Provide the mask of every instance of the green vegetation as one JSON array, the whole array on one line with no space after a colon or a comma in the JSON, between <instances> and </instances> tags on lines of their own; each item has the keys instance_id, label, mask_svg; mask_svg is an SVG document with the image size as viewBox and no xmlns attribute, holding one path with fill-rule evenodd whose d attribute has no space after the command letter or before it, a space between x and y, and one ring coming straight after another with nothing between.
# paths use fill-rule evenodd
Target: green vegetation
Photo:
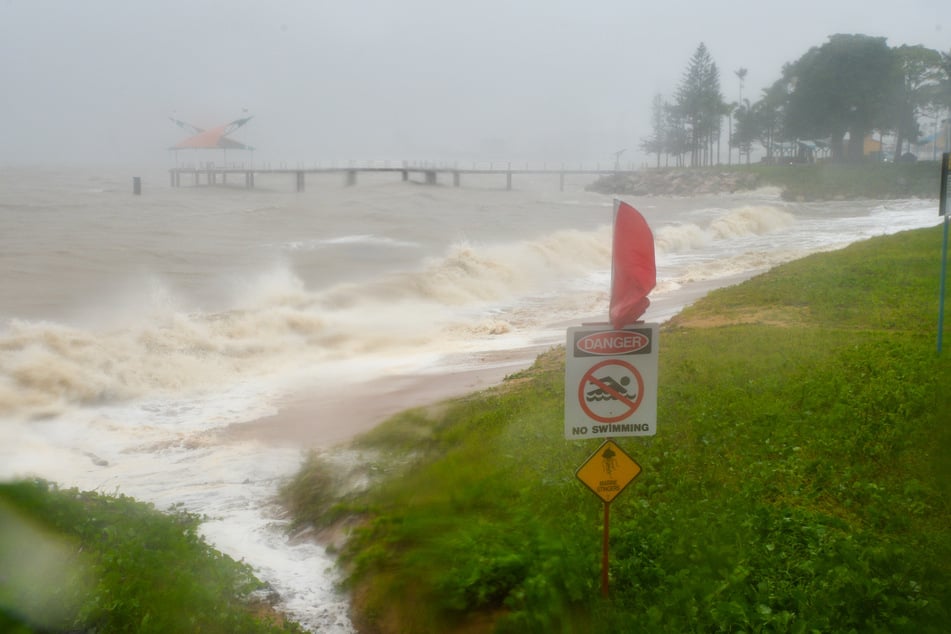
<instances>
[{"instance_id":1,"label":"green vegetation","mask_svg":"<svg viewBox=\"0 0 951 634\"><path fill-rule=\"evenodd\" d=\"M897 161L924 137L938 133L938 120L946 119L951 108L951 53L928 49L920 45L889 47L885 38L856 34L834 34L824 43L809 49L798 59L783 66L780 78L764 90L755 104L742 97L747 68L733 71L739 81L738 101L727 101L721 92L720 71L705 43L700 43L684 71L683 78L672 101L656 94L652 102L651 135L641 140L641 149L656 156L656 164L698 167L720 164L720 145L725 131L728 155L732 158L733 148L749 162L754 143L762 146L768 162L792 159L806 162L819 158L830 158L834 162L863 162L867 153L865 141L874 133L894 135L894 150L888 157Z\"/></svg>"},{"instance_id":2,"label":"green vegetation","mask_svg":"<svg viewBox=\"0 0 951 634\"><path fill-rule=\"evenodd\" d=\"M161 633L184 632L237 633L300 632L298 625L283 622L262 599L253 600L254 592L265 588L246 566L210 548L197 534L198 518L180 510L167 515L127 497L59 489L41 480L0 485L0 631L20 633L82 631L103 634L113 632Z\"/></svg>"},{"instance_id":3,"label":"green vegetation","mask_svg":"<svg viewBox=\"0 0 951 634\"><path fill-rule=\"evenodd\" d=\"M951 618L951 508L949 502L951 435L951 358L935 353L940 233L938 227L881 238L787 264L738 286L716 291L665 325L661 336L658 434L654 437L617 439L644 471L611 506L611 598L598 596L602 505L573 473L600 444L563 439L564 350L554 349L495 389L394 417L355 442L366 457L360 473L343 473L314 457L287 490L301 519L319 525L358 520L342 553L362 631L397 632L690 632L946 632ZM369 476L371 484L358 493L334 494L357 480Z\"/></svg>"},{"instance_id":4,"label":"green vegetation","mask_svg":"<svg viewBox=\"0 0 951 634\"><path fill-rule=\"evenodd\" d=\"M602 176L585 189L608 194L624 194L636 196L657 195L684 196L749 190L766 186L781 187L783 199L801 201L855 199L872 199L876 200L914 198L934 199L939 197L940 161L923 161L913 163L884 163L842 164L832 163L777 165L763 164L693 168L648 169Z\"/></svg>"},{"instance_id":5,"label":"green vegetation","mask_svg":"<svg viewBox=\"0 0 951 634\"><path fill-rule=\"evenodd\" d=\"M773 165L754 165L732 168L741 171L749 171L759 176L761 183L781 187L785 200L882 199L909 198L916 197L930 199L939 198L940 161L922 161L917 163L813 164Z\"/></svg>"}]
</instances>

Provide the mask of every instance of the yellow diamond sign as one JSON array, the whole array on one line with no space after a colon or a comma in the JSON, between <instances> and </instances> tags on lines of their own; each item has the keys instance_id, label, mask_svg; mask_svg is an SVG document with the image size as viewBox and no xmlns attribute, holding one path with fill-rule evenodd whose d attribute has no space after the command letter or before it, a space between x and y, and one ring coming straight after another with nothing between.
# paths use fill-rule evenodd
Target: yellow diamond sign
<instances>
[{"instance_id":1,"label":"yellow diamond sign","mask_svg":"<svg viewBox=\"0 0 951 634\"><path fill-rule=\"evenodd\" d=\"M641 471L640 466L613 441L607 440L590 456L582 466L577 469L576 475L582 482L605 502L611 502Z\"/></svg>"}]
</instances>

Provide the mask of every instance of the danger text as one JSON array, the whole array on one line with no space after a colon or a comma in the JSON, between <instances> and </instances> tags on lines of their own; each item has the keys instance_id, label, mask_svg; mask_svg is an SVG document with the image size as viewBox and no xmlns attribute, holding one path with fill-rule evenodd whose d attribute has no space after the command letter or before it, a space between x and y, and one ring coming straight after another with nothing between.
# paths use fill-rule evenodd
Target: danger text
<instances>
[{"instance_id":1,"label":"danger text","mask_svg":"<svg viewBox=\"0 0 951 634\"><path fill-rule=\"evenodd\" d=\"M578 346L583 352L594 353L602 353L608 351L633 350L637 350L644 347L647 343L647 338L640 334L635 333L621 335L589 337L582 338L577 342Z\"/></svg>"}]
</instances>

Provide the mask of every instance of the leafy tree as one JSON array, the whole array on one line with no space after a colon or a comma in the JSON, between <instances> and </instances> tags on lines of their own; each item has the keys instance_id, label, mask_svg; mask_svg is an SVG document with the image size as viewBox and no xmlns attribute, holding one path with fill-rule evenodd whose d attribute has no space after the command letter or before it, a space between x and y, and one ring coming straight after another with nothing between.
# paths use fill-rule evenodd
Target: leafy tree
<instances>
[{"instance_id":1,"label":"leafy tree","mask_svg":"<svg viewBox=\"0 0 951 634\"><path fill-rule=\"evenodd\" d=\"M928 108L935 121L936 129L938 119L943 116L945 125L951 126L951 103L951 51L941 52L937 71L936 84L928 89L930 96ZM947 132L946 141L951 140L951 132Z\"/></svg>"},{"instance_id":2,"label":"leafy tree","mask_svg":"<svg viewBox=\"0 0 951 634\"><path fill-rule=\"evenodd\" d=\"M733 134L732 139L732 143L738 150L740 157L745 153L747 165L749 164L753 141L759 136L759 129L757 120L753 112L749 100L744 100L743 104L737 107L735 112L736 122L736 129Z\"/></svg>"},{"instance_id":3,"label":"leafy tree","mask_svg":"<svg viewBox=\"0 0 951 634\"><path fill-rule=\"evenodd\" d=\"M684 156L692 149L690 134L687 127L684 116L680 108L675 105L665 104L665 117L666 115L665 152L669 155L673 155L676 159L676 165L682 167L684 164Z\"/></svg>"},{"instance_id":4,"label":"leafy tree","mask_svg":"<svg viewBox=\"0 0 951 634\"><path fill-rule=\"evenodd\" d=\"M780 81L769 88L764 90L762 98L752 106L753 127L750 131L766 151L767 159L773 159L776 144L786 138L784 131L785 109L788 97L784 86Z\"/></svg>"},{"instance_id":5,"label":"leafy tree","mask_svg":"<svg viewBox=\"0 0 951 634\"><path fill-rule=\"evenodd\" d=\"M719 72L705 45L701 41L689 63L677 92L676 106L683 121L688 135L692 167L710 162L714 138L714 134L718 133L723 101L720 91Z\"/></svg>"},{"instance_id":6,"label":"leafy tree","mask_svg":"<svg viewBox=\"0 0 951 634\"><path fill-rule=\"evenodd\" d=\"M732 148L734 144L733 140L732 123L734 114L743 102L743 96L742 96L745 79L748 73L748 68L742 67L733 72L739 80L739 86L738 101L734 103L730 104L730 121L731 127L729 135L730 151L728 160L728 164L732 162Z\"/></svg>"},{"instance_id":7,"label":"leafy tree","mask_svg":"<svg viewBox=\"0 0 951 634\"><path fill-rule=\"evenodd\" d=\"M797 61L785 67L781 81L785 84L788 95L785 123L789 136L803 138L830 138L833 160L858 160L862 158L864 136L875 129L888 129L886 122L890 104L888 96L894 94L901 77L895 54L886 44L885 38L860 35L837 34L830 37L827 43L811 49ZM846 133L849 140L845 147Z\"/></svg>"},{"instance_id":8,"label":"leafy tree","mask_svg":"<svg viewBox=\"0 0 951 634\"><path fill-rule=\"evenodd\" d=\"M722 123L724 118L731 120L734 105L725 101L720 101L717 111L716 128L710 139L716 143L716 163L720 165L720 147L722 135Z\"/></svg>"},{"instance_id":9,"label":"leafy tree","mask_svg":"<svg viewBox=\"0 0 951 634\"><path fill-rule=\"evenodd\" d=\"M939 69L938 85L935 91L936 95L934 101L935 103L944 105L944 107L951 109L951 49L947 52L942 52Z\"/></svg>"},{"instance_id":10,"label":"leafy tree","mask_svg":"<svg viewBox=\"0 0 951 634\"><path fill-rule=\"evenodd\" d=\"M939 88L943 72L941 54L934 50L919 46L908 46L904 45L894 50L902 80L896 87L896 91L893 97L893 128L896 134L895 161L899 160L905 140L917 140L920 135L918 123L919 116L928 105L934 103L936 94L935 88Z\"/></svg>"},{"instance_id":11,"label":"leafy tree","mask_svg":"<svg viewBox=\"0 0 951 634\"><path fill-rule=\"evenodd\" d=\"M666 105L661 94L656 94L652 104L652 129L651 136L642 139L640 146L643 150L649 154L656 154L656 165L660 168L661 155L665 152L666 144L665 140L666 136Z\"/></svg>"},{"instance_id":12,"label":"leafy tree","mask_svg":"<svg viewBox=\"0 0 951 634\"><path fill-rule=\"evenodd\" d=\"M740 68L733 72L739 80L739 101L726 104L720 93L719 70L702 42L692 56L671 105L656 95L652 117L652 135L642 141L642 149L657 156L657 166L661 164L660 153L676 157L676 165L683 165L687 153L692 166L707 164L719 159L723 116L729 117L730 162L734 145L749 160L753 142L759 142L769 159L774 156L778 142L800 139L828 139L833 161L862 160L865 137L875 130L897 134L896 157L900 155L906 141L919 139L919 120L926 115L935 127L951 110L951 51L942 53L919 46L888 47L884 38L841 34L830 36L825 44L810 49L796 61L785 66L781 76L755 104L742 98L747 69Z\"/></svg>"}]
</instances>

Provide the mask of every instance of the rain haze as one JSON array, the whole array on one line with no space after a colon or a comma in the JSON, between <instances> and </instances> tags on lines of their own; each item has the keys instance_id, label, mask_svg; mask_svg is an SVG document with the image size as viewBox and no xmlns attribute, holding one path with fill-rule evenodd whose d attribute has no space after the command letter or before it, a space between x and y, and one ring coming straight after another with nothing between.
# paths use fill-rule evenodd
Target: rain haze
<instances>
[{"instance_id":1,"label":"rain haze","mask_svg":"<svg viewBox=\"0 0 951 634\"><path fill-rule=\"evenodd\" d=\"M186 136L168 120L172 116L200 126L214 126L248 114L255 117L235 138L256 147L255 161L383 160L490 160L613 161L616 150L627 149L624 161L644 163L639 142L650 133L650 109L654 95L672 96L696 47L704 42L720 72L721 90L727 102L737 100L741 89L735 70L748 69L742 95L753 100L780 75L782 67L837 32L887 37L889 46L918 45L948 51L947 4L938 0L887 1L707 2L554 1L550 0L455 2L428 0L331 2L295 0L276 2L170 2L0 0L0 164L168 164L167 148Z\"/></svg>"},{"instance_id":2,"label":"rain haze","mask_svg":"<svg viewBox=\"0 0 951 634\"><path fill-rule=\"evenodd\" d=\"M638 148L651 134L654 97L673 99L701 42L717 66L723 100L758 100L789 64L837 34L859 34L949 52L948 0L788 1L454 0L0 0L0 533L5 530L5 482L37 479L195 514L201 537L216 550L251 567L279 611L313 633L353 634L356 630L336 554L274 499L316 451L346 491L400 473L348 442L397 413L484 390L515 376L521 386L538 355L564 345L573 325L606 322L614 293L614 233L615 195L644 214L636 251L654 260L644 321L661 324L712 290L731 286L788 262L890 234L933 227L940 221L935 197L882 199L863 177L860 197L786 197L780 187L732 179L770 170L717 170L714 193L643 195L615 188L620 179L681 178L685 171L609 174L620 149L625 167L655 164ZM730 367L774 329L783 345L743 364L754 371L782 366L807 391L830 375L830 385L788 407L759 400L799 391L780 374L748 381L730 369L721 395L668 415L640 399L660 383L653 368L646 381L596 360L563 391L582 411L561 424L559 394L546 383L524 402L493 397L459 428L479 432L479 457L520 462L504 472L480 463L439 485L472 480L471 491L419 495L446 509L481 509L484 494L512 506L498 532L480 517L469 534L446 521L418 522L490 564L444 555L430 569L445 578L455 620L458 596L479 596L479 608L503 615L536 604L583 617L581 576L543 583L544 576L586 575L591 563L568 563L597 532L569 497L585 494L556 445L615 431L600 423L649 412L652 420L624 420L616 432L661 435L643 464L670 471L643 491L661 491L661 505L633 504L631 513L652 512L650 523L623 522L633 540L692 505L701 513L643 540L649 550L671 548L677 568L694 556L666 534L710 544L719 562L675 592L649 591L687 603L646 603L637 583L616 603L662 615L719 611L735 627L737 598L753 587L747 622L810 629L799 613L828 631L869 630L858 623L839 627L814 606L873 620L871 592L894 623L917 624L894 606L948 605L926 585L940 574L915 569L930 556L911 529L942 504L939 485L925 481L925 462L907 448L899 417L928 409L926 384L893 378L925 375L924 321L891 294L894 286L924 294L924 286L884 258L869 271L896 270L888 297L862 312L850 299L865 285L851 267L841 277L850 309L879 319L867 346L829 345L832 336L864 337L850 317L821 330L808 325L825 313L797 300L741 314L700 350L668 357L684 378L714 376L705 362L748 323L758 334L724 356ZM218 584L220 557L213 572L185 585L112 570L75 622L36 631L107 630L97 606L117 605L156 632L195 631L204 616L235 622L218 608L180 606L183 597L238 596ZM738 456L759 437L765 440L739 496L723 480L684 488L731 498L724 517L712 503L669 505L664 483L689 480L727 464L707 457L726 454L731 480L746 478ZM126 556L95 517L66 521L45 501L61 525L108 555L143 572L192 571L149 545L148 557ZM0 581L0 631L28 602L38 623L47 616L40 600L80 595L57 585L79 575L57 573L20 591ZM216 147L170 151L193 135L174 121L211 129L252 117L230 137L255 148L252 158ZM408 448L417 436L427 457L462 435L442 422L431 432L411 414L411 431L380 435ZM697 610L692 588L724 588L707 598L730 609ZM762 539L737 552L748 520L764 526ZM886 351L874 381L857 355ZM0 577L5 575L4 551L35 557L0 534ZM324 481L305 477L298 489L329 500ZM837 469L840 460L856 461L873 445L866 470ZM808 575L810 587L788 582L791 569L833 571ZM819 434L812 419L832 421L839 436ZM917 164L872 167L930 170L927 152ZM822 462L806 489L795 476ZM701 413L711 427L687 426L690 411ZM694 454L666 450L688 436ZM951 525L936 513L925 535ZM769 432L773 419L788 420L789 431ZM863 383L854 391L838 359ZM408 607L423 606L428 579ZM801 341L803 357L779 359ZM511 495L494 490L505 479L517 487ZM495 591L517 577L508 599ZM748 579L766 579L770 598ZM908 373L891 361L908 353ZM828 401L834 417L812 415ZM609 625L634 620L607 612ZM705 438L727 428L718 446ZM450 164L400 166L402 160ZM842 454L825 454L844 437ZM370 170L366 161L398 163ZM666 585L686 578L663 574ZM855 399L836 403L839 390Z\"/></svg>"}]
</instances>

